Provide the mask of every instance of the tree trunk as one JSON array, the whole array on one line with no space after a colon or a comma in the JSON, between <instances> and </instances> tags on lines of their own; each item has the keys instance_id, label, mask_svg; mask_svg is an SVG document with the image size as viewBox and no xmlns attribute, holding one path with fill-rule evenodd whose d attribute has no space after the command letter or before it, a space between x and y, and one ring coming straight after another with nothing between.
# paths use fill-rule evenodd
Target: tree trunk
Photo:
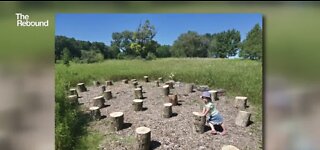
<instances>
[{"instance_id":1,"label":"tree trunk","mask_svg":"<svg viewBox=\"0 0 320 150\"><path fill-rule=\"evenodd\" d=\"M149 80L148 76L144 76L144 78L145 82L149 82Z\"/></svg>"},{"instance_id":2,"label":"tree trunk","mask_svg":"<svg viewBox=\"0 0 320 150\"><path fill-rule=\"evenodd\" d=\"M77 95L69 95L68 98L71 103L77 105L79 104L78 97Z\"/></svg>"},{"instance_id":3,"label":"tree trunk","mask_svg":"<svg viewBox=\"0 0 320 150\"><path fill-rule=\"evenodd\" d=\"M242 127L247 127L250 120L251 114L251 113L244 111L239 111L237 116L236 119L235 124Z\"/></svg>"},{"instance_id":4,"label":"tree trunk","mask_svg":"<svg viewBox=\"0 0 320 150\"><path fill-rule=\"evenodd\" d=\"M104 107L105 100L103 96L97 96L99 97L95 97L93 100L93 106L100 108L99 109L103 107Z\"/></svg>"},{"instance_id":5,"label":"tree trunk","mask_svg":"<svg viewBox=\"0 0 320 150\"><path fill-rule=\"evenodd\" d=\"M164 85L163 88L163 92L164 96L168 96L170 92L169 85Z\"/></svg>"},{"instance_id":6,"label":"tree trunk","mask_svg":"<svg viewBox=\"0 0 320 150\"><path fill-rule=\"evenodd\" d=\"M121 81L125 84L128 84L128 79L125 79Z\"/></svg>"},{"instance_id":7,"label":"tree trunk","mask_svg":"<svg viewBox=\"0 0 320 150\"><path fill-rule=\"evenodd\" d=\"M106 86L104 85L102 87L101 85L102 94L105 90L106 92Z\"/></svg>"},{"instance_id":8,"label":"tree trunk","mask_svg":"<svg viewBox=\"0 0 320 150\"><path fill-rule=\"evenodd\" d=\"M247 106L247 97L238 96L236 97L235 98L235 107L241 110L245 110Z\"/></svg>"},{"instance_id":9,"label":"tree trunk","mask_svg":"<svg viewBox=\"0 0 320 150\"><path fill-rule=\"evenodd\" d=\"M132 103L134 111L142 111L143 105L143 100L139 99L137 99L133 100L133 103Z\"/></svg>"},{"instance_id":10,"label":"tree trunk","mask_svg":"<svg viewBox=\"0 0 320 150\"><path fill-rule=\"evenodd\" d=\"M112 94L111 90L108 90L104 91L104 97L107 101L108 100L112 99Z\"/></svg>"},{"instance_id":11,"label":"tree trunk","mask_svg":"<svg viewBox=\"0 0 320 150\"><path fill-rule=\"evenodd\" d=\"M159 87L160 86L159 81L155 81L156 85L156 87Z\"/></svg>"},{"instance_id":12,"label":"tree trunk","mask_svg":"<svg viewBox=\"0 0 320 150\"><path fill-rule=\"evenodd\" d=\"M136 130L136 140L134 148L136 150L148 150L150 149L151 139L151 132L150 128L144 127L138 127Z\"/></svg>"},{"instance_id":13,"label":"tree trunk","mask_svg":"<svg viewBox=\"0 0 320 150\"><path fill-rule=\"evenodd\" d=\"M169 97L169 103L172 103L173 107L174 106L178 105L178 98L177 94L172 94L174 95L168 95Z\"/></svg>"},{"instance_id":14,"label":"tree trunk","mask_svg":"<svg viewBox=\"0 0 320 150\"><path fill-rule=\"evenodd\" d=\"M123 112L112 112L114 113L110 113L111 120L110 124L111 126L111 130L116 131L121 130L123 127L124 120L124 116Z\"/></svg>"},{"instance_id":15,"label":"tree trunk","mask_svg":"<svg viewBox=\"0 0 320 150\"><path fill-rule=\"evenodd\" d=\"M159 83L163 83L164 82L162 77L159 77L158 79Z\"/></svg>"},{"instance_id":16,"label":"tree trunk","mask_svg":"<svg viewBox=\"0 0 320 150\"><path fill-rule=\"evenodd\" d=\"M107 82L106 80L106 85L108 86L112 86L113 85L112 81L108 80Z\"/></svg>"},{"instance_id":17,"label":"tree trunk","mask_svg":"<svg viewBox=\"0 0 320 150\"><path fill-rule=\"evenodd\" d=\"M70 89L69 92L70 90L70 95L77 95L77 97L79 97L78 93L76 89Z\"/></svg>"},{"instance_id":18,"label":"tree trunk","mask_svg":"<svg viewBox=\"0 0 320 150\"><path fill-rule=\"evenodd\" d=\"M78 83L77 85L79 92L86 92L87 90L87 88L86 88L84 83Z\"/></svg>"},{"instance_id":19,"label":"tree trunk","mask_svg":"<svg viewBox=\"0 0 320 150\"><path fill-rule=\"evenodd\" d=\"M91 119L96 120L100 120L101 116L101 113L99 107L91 107L89 108L90 112Z\"/></svg>"},{"instance_id":20,"label":"tree trunk","mask_svg":"<svg viewBox=\"0 0 320 150\"><path fill-rule=\"evenodd\" d=\"M213 101L219 100L217 93L219 93L215 90L211 90L209 92L211 95L212 102Z\"/></svg>"},{"instance_id":21,"label":"tree trunk","mask_svg":"<svg viewBox=\"0 0 320 150\"><path fill-rule=\"evenodd\" d=\"M204 133L206 118L206 116L202 114L201 114L198 112L193 112L194 117L194 121L193 124L194 124L193 128L194 132L199 133Z\"/></svg>"},{"instance_id":22,"label":"tree trunk","mask_svg":"<svg viewBox=\"0 0 320 150\"><path fill-rule=\"evenodd\" d=\"M141 88L137 88L134 90L135 98L136 99L142 99L143 98L142 89Z\"/></svg>"},{"instance_id":23,"label":"tree trunk","mask_svg":"<svg viewBox=\"0 0 320 150\"><path fill-rule=\"evenodd\" d=\"M97 87L100 86L100 82L98 81L93 81L93 85Z\"/></svg>"},{"instance_id":24,"label":"tree trunk","mask_svg":"<svg viewBox=\"0 0 320 150\"><path fill-rule=\"evenodd\" d=\"M166 118L170 118L172 115L172 103L165 103L164 106L163 113L163 117Z\"/></svg>"},{"instance_id":25,"label":"tree trunk","mask_svg":"<svg viewBox=\"0 0 320 150\"><path fill-rule=\"evenodd\" d=\"M186 93L192 93L193 91L194 85L192 84L188 84L187 86Z\"/></svg>"}]
</instances>

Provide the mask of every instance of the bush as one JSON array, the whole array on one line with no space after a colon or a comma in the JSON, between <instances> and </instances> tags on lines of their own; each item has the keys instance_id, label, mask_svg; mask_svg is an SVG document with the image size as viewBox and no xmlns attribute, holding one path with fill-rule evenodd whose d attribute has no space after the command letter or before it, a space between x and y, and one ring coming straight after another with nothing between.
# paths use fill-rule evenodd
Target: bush
<instances>
[{"instance_id":1,"label":"bush","mask_svg":"<svg viewBox=\"0 0 320 150\"><path fill-rule=\"evenodd\" d=\"M146 60L152 60L156 59L156 57L154 53L150 52L147 54Z\"/></svg>"},{"instance_id":2,"label":"bush","mask_svg":"<svg viewBox=\"0 0 320 150\"><path fill-rule=\"evenodd\" d=\"M104 60L104 56L99 52L97 52L93 50L87 51L85 50L81 50L81 62L84 63L91 63L100 62Z\"/></svg>"}]
</instances>

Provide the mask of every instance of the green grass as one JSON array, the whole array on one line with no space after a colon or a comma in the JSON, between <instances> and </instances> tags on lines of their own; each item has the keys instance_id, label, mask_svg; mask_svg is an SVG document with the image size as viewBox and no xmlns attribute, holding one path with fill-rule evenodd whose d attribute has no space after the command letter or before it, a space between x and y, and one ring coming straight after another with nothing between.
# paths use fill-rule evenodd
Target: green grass
<instances>
[{"instance_id":1,"label":"green grass","mask_svg":"<svg viewBox=\"0 0 320 150\"><path fill-rule=\"evenodd\" d=\"M103 139L103 135L102 135L98 133L89 133L80 138L79 143L79 145L78 143L75 149L78 150L97 150L101 140Z\"/></svg>"}]
</instances>

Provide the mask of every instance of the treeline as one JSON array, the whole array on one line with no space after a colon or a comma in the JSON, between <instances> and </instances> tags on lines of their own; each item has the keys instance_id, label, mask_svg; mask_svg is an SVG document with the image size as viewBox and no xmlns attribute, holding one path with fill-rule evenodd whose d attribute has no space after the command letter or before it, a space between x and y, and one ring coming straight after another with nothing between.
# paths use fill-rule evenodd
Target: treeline
<instances>
[{"instance_id":1,"label":"treeline","mask_svg":"<svg viewBox=\"0 0 320 150\"><path fill-rule=\"evenodd\" d=\"M262 58L262 29L257 23L247 35L246 39L241 43L240 32L234 29L212 34L208 33L202 35L194 31L188 31L182 34L174 41L173 45L160 45L154 38L157 33L155 27L151 24L149 20L146 20L144 24L140 24L136 30L137 31L130 31L126 30L121 32L116 32L112 33L112 40L110 45L107 45L102 42L93 42L77 40L73 38L69 38L64 36L55 36L55 60L61 60L65 63L67 63L71 60L75 62L85 63L89 63L101 61L105 59L150 59L168 57L202 57L225 58L236 56L239 52L239 56L246 59L259 60Z\"/></svg>"}]
</instances>

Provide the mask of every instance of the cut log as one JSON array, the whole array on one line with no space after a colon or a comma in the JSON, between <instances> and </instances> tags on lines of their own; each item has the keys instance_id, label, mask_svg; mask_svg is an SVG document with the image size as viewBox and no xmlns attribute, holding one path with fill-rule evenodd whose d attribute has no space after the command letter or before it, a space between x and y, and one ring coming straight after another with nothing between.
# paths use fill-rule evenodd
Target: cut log
<instances>
[{"instance_id":1,"label":"cut log","mask_svg":"<svg viewBox=\"0 0 320 150\"><path fill-rule=\"evenodd\" d=\"M169 88L172 89L174 88L174 85L175 81L171 80L170 80L166 82L165 85L169 85Z\"/></svg>"},{"instance_id":2,"label":"cut log","mask_svg":"<svg viewBox=\"0 0 320 150\"><path fill-rule=\"evenodd\" d=\"M98 81L93 81L93 85L97 87L100 86L100 82Z\"/></svg>"},{"instance_id":3,"label":"cut log","mask_svg":"<svg viewBox=\"0 0 320 150\"><path fill-rule=\"evenodd\" d=\"M106 86L104 85L102 87L101 85L102 94L105 90L106 92Z\"/></svg>"},{"instance_id":4,"label":"cut log","mask_svg":"<svg viewBox=\"0 0 320 150\"><path fill-rule=\"evenodd\" d=\"M79 104L78 97L77 95L69 95L68 98L71 103L76 105Z\"/></svg>"},{"instance_id":5,"label":"cut log","mask_svg":"<svg viewBox=\"0 0 320 150\"><path fill-rule=\"evenodd\" d=\"M136 133L136 140L134 148L136 150L148 150L150 149L151 139L151 132L150 128L144 127L138 127L138 129L137 127L135 131Z\"/></svg>"},{"instance_id":6,"label":"cut log","mask_svg":"<svg viewBox=\"0 0 320 150\"><path fill-rule=\"evenodd\" d=\"M100 108L99 109L103 107L104 107L105 100L103 96L99 96L94 98L93 99L93 106Z\"/></svg>"},{"instance_id":7,"label":"cut log","mask_svg":"<svg viewBox=\"0 0 320 150\"><path fill-rule=\"evenodd\" d=\"M125 84L128 84L128 79L125 79L121 81Z\"/></svg>"},{"instance_id":8,"label":"cut log","mask_svg":"<svg viewBox=\"0 0 320 150\"><path fill-rule=\"evenodd\" d=\"M192 93L193 92L194 84L188 84L186 88L186 93Z\"/></svg>"},{"instance_id":9,"label":"cut log","mask_svg":"<svg viewBox=\"0 0 320 150\"><path fill-rule=\"evenodd\" d=\"M194 119L193 126L193 131L196 133L204 133L205 129L206 116L201 113L197 112L193 112Z\"/></svg>"},{"instance_id":10,"label":"cut log","mask_svg":"<svg viewBox=\"0 0 320 150\"><path fill-rule=\"evenodd\" d=\"M155 81L156 87L159 87L160 86L159 81Z\"/></svg>"},{"instance_id":11,"label":"cut log","mask_svg":"<svg viewBox=\"0 0 320 150\"><path fill-rule=\"evenodd\" d=\"M168 96L170 92L169 85L164 85L162 91L163 89L163 92L164 96Z\"/></svg>"},{"instance_id":12,"label":"cut log","mask_svg":"<svg viewBox=\"0 0 320 150\"><path fill-rule=\"evenodd\" d=\"M177 94L172 94L174 95L168 95L169 101L169 103L173 103L171 104L174 106L178 105L178 98Z\"/></svg>"},{"instance_id":13,"label":"cut log","mask_svg":"<svg viewBox=\"0 0 320 150\"><path fill-rule=\"evenodd\" d=\"M108 100L112 99L112 94L111 90L108 90L104 91L104 97L107 101Z\"/></svg>"},{"instance_id":14,"label":"cut log","mask_svg":"<svg viewBox=\"0 0 320 150\"><path fill-rule=\"evenodd\" d=\"M134 111L142 111L143 105L143 100L139 99L134 99L132 104L133 106Z\"/></svg>"},{"instance_id":15,"label":"cut log","mask_svg":"<svg viewBox=\"0 0 320 150\"><path fill-rule=\"evenodd\" d=\"M247 127L249 123L251 115L251 113L244 111L239 111L235 121L235 124L242 127Z\"/></svg>"},{"instance_id":16,"label":"cut log","mask_svg":"<svg viewBox=\"0 0 320 150\"><path fill-rule=\"evenodd\" d=\"M84 83L79 83L78 82L77 87L80 93L81 92L86 92L87 90L87 88L86 88Z\"/></svg>"},{"instance_id":17,"label":"cut log","mask_svg":"<svg viewBox=\"0 0 320 150\"><path fill-rule=\"evenodd\" d=\"M131 79L131 82L136 82L138 80L136 79Z\"/></svg>"},{"instance_id":18,"label":"cut log","mask_svg":"<svg viewBox=\"0 0 320 150\"><path fill-rule=\"evenodd\" d=\"M137 85L137 88L140 88L142 92L143 90L142 85Z\"/></svg>"},{"instance_id":19,"label":"cut log","mask_svg":"<svg viewBox=\"0 0 320 150\"><path fill-rule=\"evenodd\" d=\"M170 118L172 115L172 103L165 103L164 106L163 113L163 117L166 118Z\"/></svg>"},{"instance_id":20,"label":"cut log","mask_svg":"<svg viewBox=\"0 0 320 150\"><path fill-rule=\"evenodd\" d=\"M158 79L159 83L163 83L164 82L162 77L159 77Z\"/></svg>"},{"instance_id":21,"label":"cut log","mask_svg":"<svg viewBox=\"0 0 320 150\"><path fill-rule=\"evenodd\" d=\"M218 95L217 93L219 93L215 90L210 90L209 92L211 95L211 99L214 101L219 100Z\"/></svg>"},{"instance_id":22,"label":"cut log","mask_svg":"<svg viewBox=\"0 0 320 150\"><path fill-rule=\"evenodd\" d=\"M106 85L108 86L112 86L113 84L111 80L107 80L109 81L106 81Z\"/></svg>"},{"instance_id":23,"label":"cut log","mask_svg":"<svg viewBox=\"0 0 320 150\"><path fill-rule=\"evenodd\" d=\"M90 112L91 119L96 120L100 120L101 118L101 113L99 107L91 107L89 108Z\"/></svg>"},{"instance_id":24,"label":"cut log","mask_svg":"<svg viewBox=\"0 0 320 150\"><path fill-rule=\"evenodd\" d=\"M209 86L207 85L201 85L197 87L197 90L202 92L207 91L209 90Z\"/></svg>"},{"instance_id":25,"label":"cut log","mask_svg":"<svg viewBox=\"0 0 320 150\"><path fill-rule=\"evenodd\" d=\"M138 83L139 82L136 81L132 82L133 87L136 88L137 88L138 84Z\"/></svg>"},{"instance_id":26,"label":"cut log","mask_svg":"<svg viewBox=\"0 0 320 150\"><path fill-rule=\"evenodd\" d=\"M134 91L135 99L142 99L143 98L142 89L140 88L136 88Z\"/></svg>"},{"instance_id":27,"label":"cut log","mask_svg":"<svg viewBox=\"0 0 320 150\"><path fill-rule=\"evenodd\" d=\"M236 97L235 98L235 105L234 106L239 109L241 110L245 110L247 106L247 97L238 96Z\"/></svg>"},{"instance_id":28,"label":"cut log","mask_svg":"<svg viewBox=\"0 0 320 150\"><path fill-rule=\"evenodd\" d=\"M240 150L238 148L232 145L224 145L221 150Z\"/></svg>"},{"instance_id":29,"label":"cut log","mask_svg":"<svg viewBox=\"0 0 320 150\"><path fill-rule=\"evenodd\" d=\"M148 76L144 76L144 78L145 82L149 82L149 80Z\"/></svg>"},{"instance_id":30,"label":"cut log","mask_svg":"<svg viewBox=\"0 0 320 150\"><path fill-rule=\"evenodd\" d=\"M78 93L76 89L70 89L69 91L71 96L72 95L77 95L77 97L79 97Z\"/></svg>"},{"instance_id":31,"label":"cut log","mask_svg":"<svg viewBox=\"0 0 320 150\"><path fill-rule=\"evenodd\" d=\"M124 120L124 116L123 112L112 112L114 113L110 113L111 121L110 120L111 130L116 131L121 130L123 127Z\"/></svg>"}]
</instances>

